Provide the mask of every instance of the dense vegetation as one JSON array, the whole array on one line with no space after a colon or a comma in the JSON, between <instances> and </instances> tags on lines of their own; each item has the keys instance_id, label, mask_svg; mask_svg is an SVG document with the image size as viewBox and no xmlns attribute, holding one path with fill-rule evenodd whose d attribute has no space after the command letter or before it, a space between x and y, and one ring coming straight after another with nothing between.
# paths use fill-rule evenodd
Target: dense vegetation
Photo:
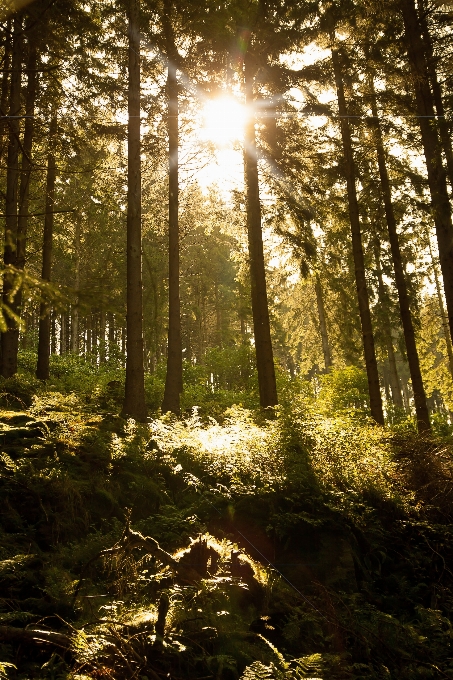
<instances>
[{"instance_id":1,"label":"dense vegetation","mask_svg":"<svg viewBox=\"0 0 453 680\"><path fill-rule=\"evenodd\" d=\"M453 396L453 192L451 0L185 0L17 0L0 2L0 190L4 231L0 326L0 678L54 680L72 679L329 680L453 678L452 632Z\"/></svg>"},{"instance_id":2,"label":"dense vegetation","mask_svg":"<svg viewBox=\"0 0 453 680\"><path fill-rule=\"evenodd\" d=\"M200 405L181 418L154 415L145 426L118 417L123 369L112 366L100 371L70 357L53 361L54 384L43 388L24 368L33 358L24 354L22 375L2 383L1 538L1 675L10 678L219 678L288 678L432 678L453 676L451 649L453 513L452 446L444 431L428 438L416 434L409 419L390 429L378 428L360 407L366 401L367 375L356 369L337 370L323 378L315 394L312 383L284 378L279 381L282 402L272 419L242 406L225 407L221 416L208 391L197 394ZM151 403L159 386L148 384L147 397Z\"/></svg>"}]
</instances>

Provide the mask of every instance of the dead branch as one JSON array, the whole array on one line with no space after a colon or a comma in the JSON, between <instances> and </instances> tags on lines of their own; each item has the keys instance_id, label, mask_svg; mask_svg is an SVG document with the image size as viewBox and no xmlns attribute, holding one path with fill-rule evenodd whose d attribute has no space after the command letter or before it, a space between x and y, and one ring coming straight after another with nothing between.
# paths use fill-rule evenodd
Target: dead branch
<instances>
[{"instance_id":1,"label":"dead branch","mask_svg":"<svg viewBox=\"0 0 453 680\"><path fill-rule=\"evenodd\" d=\"M70 650L72 645L72 638L64 633L59 633L54 631L30 628L22 629L11 626L0 626L0 640L9 643L23 643L28 644L47 643L66 650Z\"/></svg>"}]
</instances>

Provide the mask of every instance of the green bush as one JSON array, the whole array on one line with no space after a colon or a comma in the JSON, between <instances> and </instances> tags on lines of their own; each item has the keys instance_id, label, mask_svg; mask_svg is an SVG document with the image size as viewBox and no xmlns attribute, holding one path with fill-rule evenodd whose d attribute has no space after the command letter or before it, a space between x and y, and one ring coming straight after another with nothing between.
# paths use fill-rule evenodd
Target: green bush
<instances>
[{"instance_id":1,"label":"green bush","mask_svg":"<svg viewBox=\"0 0 453 680\"><path fill-rule=\"evenodd\" d=\"M326 416L343 415L349 414L364 418L370 414L369 401L368 384L366 372L362 369L352 366L338 369L333 369L327 374L320 376L319 380L320 384L320 388L317 397L316 403L318 411Z\"/></svg>"}]
</instances>

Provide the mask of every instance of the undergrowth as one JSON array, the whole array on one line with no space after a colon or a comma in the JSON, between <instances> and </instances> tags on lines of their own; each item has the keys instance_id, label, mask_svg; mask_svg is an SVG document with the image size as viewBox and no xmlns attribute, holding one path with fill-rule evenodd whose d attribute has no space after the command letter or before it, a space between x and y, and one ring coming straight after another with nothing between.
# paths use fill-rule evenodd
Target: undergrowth
<instances>
[{"instance_id":1,"label":"undergrowth","mask_svg":"<svg viewBox=\"0 0 453 680\"><path fill-rule=\"evenodd\" d=\"M328 680L453 678L451 611L453 602L452 546L452 448L448 437L421 438L410 430L375 427L358 401L356 414L349 400L358 398L350 384L344 399L324 391L325 409L306 383L282 386L282 405L272 414L229 404L216 419L205 403L180 419L156 414L145 426L120 418L113 367L97 370L61 362L61 373L46 388L25 374L2 384L0 484L3 506L0 522L0 677L15 679L155 678L236 680L321 678Z\"/></svg>"}]
</instances>

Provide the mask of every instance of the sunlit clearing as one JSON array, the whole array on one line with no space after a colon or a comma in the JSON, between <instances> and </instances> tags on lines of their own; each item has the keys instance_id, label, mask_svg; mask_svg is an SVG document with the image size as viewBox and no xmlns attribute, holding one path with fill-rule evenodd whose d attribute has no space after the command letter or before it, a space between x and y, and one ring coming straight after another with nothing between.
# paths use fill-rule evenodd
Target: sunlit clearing
<instances>
[{"instance_id":1,"label":"sunlit clearing","mask_svg":"<svg viewBox=\"0 0 453 680\"><path fill-rule=\"evenodd\" d=\"M227 146L235 141L241 140L243 136L244 127L246 116L246 110L244 106L232 97L224 97L208 101L204 106L202 112L202 126L200 130L200 135L203 140L214 142L218 147Z\"/></svg>"}]
</instances>

